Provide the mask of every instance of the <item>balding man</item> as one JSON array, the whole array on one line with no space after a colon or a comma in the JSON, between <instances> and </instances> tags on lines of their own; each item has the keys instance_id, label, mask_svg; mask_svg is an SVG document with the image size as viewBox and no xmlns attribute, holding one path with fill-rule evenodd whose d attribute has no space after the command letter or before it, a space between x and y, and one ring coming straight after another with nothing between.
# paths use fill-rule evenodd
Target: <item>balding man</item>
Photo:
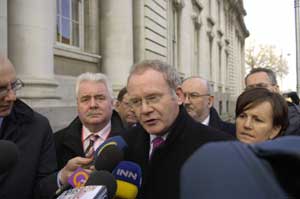
<instances>
[{"instance_id":1,"label":"balding man","mask_svg":"<svg viewBox=\"0 0 300 199\"><path fill-rule=\"evenodd\" d=\"M14 142L17 146L19 150L19 159L15 166L8 171L0 175L0 182L1 186L0 191L0 198L7 198L11 199L18 198L24 198L28 199L37 198L50 197L46 193L50 193L57 188L55 175L52 181L45 181L47 176L54 173L56 169L56 164L54 142L52 136L52 131L48 121L45 117L35 112L27 105L16 97L16 91L22 88L23 84L21 80L16 77L16 73L14 67L7 57L0 55L0 139ZM5 154L5 151L0 152Z\"/></svg>"},{"instance_id":2,"label":"balding man","mask_svg":"<svg viewBox=\"0 0 300 199\"><path fill-rule=\"evenodd\" d=\"M276 75L271 69L265 68L253 68L245 78L245 83L246 89L249 89L257 87L261 87L266 88L271 91L274 92L280 93L280 91L279 86L277 82ZM293 103L289 102L288 103L288 113L289 125L287 129L285 130L284 135L300 135L300 110L298 106Z\"/></svg>"},{"instance_id":3,"label":"balding man","mask_svg":"<svg viewBox=\"0 0 300 199\"><path fill-rule=\"evenodd\" d=\"M231 134L235 136L235 125L227 122L222 121L217 112L213 106L214 101L214 97L211 92L209 82L205 79L198 76L194 76L188 78L183 81L182 85L182 89L184 93L185 98L184 103L186 109L190 116L195 120L205 125L210 126Z\"/></svg>"},{"instance_id":4,"label":"balding man","mask_svg":"<svg viewBox=\"0 0 300 199\"><path fill-rule=\"evenodd\" d=\"M87 164L92 160L84 160L79 158L75 158L71 160L63 167L61 171L57 172L55 149L53 135L48 119L36 112L22 101L16 97L16 91L23 87L23 82L17 78L14 66L7 57L0 55L0 140L8 140L15 143L19 150L18 160L15 166L0 175L0 198L15 199L21 198L24 199L30 199L34 198L38 199L47 198L51 198L58 187L67 184L68 179L75 170L82 164ZM6 153L2 151L0 153Z\"/></svg>"}]
</instances>

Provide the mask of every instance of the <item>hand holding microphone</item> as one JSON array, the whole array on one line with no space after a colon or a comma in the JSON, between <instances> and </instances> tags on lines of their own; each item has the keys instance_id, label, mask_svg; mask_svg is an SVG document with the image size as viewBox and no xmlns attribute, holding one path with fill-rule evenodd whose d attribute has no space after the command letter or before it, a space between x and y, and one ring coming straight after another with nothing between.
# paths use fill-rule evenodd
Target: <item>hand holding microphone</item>
<instances>
[{"instance_id":1,"label":"hand holding microphone","mask_svg":"<svg viewBox=\"0 0 300 199\"><path fill-rule=\"evenodd\" d=\"M117 187L116 181L111 173L107 171L97 171L97 170L92 172L85 186L68 190L61 194L58 199L65 199L76 198L91 199L100 198L111 199L114 197Z\"/></svg>"},{"instance_id":2,"label":"hand holding microphone","mask_svg":"<svg viewBox=\"0 0 300 199\"><path fill-rule=\"evenodd\" d=\"M75 185L82 185L84 180L86 176L84 173L83 167L89 174L93 171L89 169L94 165L97 170L105 170L111 172L116 166L119 162L123 160L123 149L128 146L121 136L116 136L108 139L99 146L96 151L94 156L94 160L85 158L79 157L74 158L68 161L67 165L61 170L61 182L66 185L57 190L54 197L58 196L66 190L71 188Z\"/></svg>"},{"instance_id":3,"label":"hand holding microphone","mask_svg":"<svg viewBox=\"0 0 300 199\"><path fill-rule=\"evenodd\" d=\"M75 158L70 159L63 169L62 169L60 173L61 173L60 180L62 184L67 184L70 177L77 169L77 168L82 167L86 167L83 165L89 165L92 161L92 159L88 158L79 157L75 157ZM86 168L86 172L91 173L92 171L90 169Z\"/></svg>"}]
</instances>

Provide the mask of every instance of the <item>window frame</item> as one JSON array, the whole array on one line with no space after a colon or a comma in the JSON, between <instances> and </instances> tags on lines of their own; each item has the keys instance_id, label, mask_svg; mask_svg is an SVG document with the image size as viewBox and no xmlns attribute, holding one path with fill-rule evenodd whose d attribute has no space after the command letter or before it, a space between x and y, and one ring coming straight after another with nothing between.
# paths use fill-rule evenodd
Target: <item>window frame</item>
<instances>
[{"instance_id":1,"label":"window frame","mask_svg":"<svg viewBox=\"0 0 300 199\"><path fill-rule=\"evenodd\" d=\"M74 45L73 42L74 39L73 34L73 25L75 20L73 18L72 14L72 10L73 0L68 0L69 2L69 6L70 18L67 18L69 22L70 28L70 42L69 44L65 43L62 42L62 34L59 35L59 27L61 30L62 26L62 19L66 17L62 17L62 0L57 0L56 2L58 9L56 9L56 38L55 40L57 45L77 50L83 50L84 48L84 0L78 0L78 32L78 46Z\"/></svg>"}]
</instances>

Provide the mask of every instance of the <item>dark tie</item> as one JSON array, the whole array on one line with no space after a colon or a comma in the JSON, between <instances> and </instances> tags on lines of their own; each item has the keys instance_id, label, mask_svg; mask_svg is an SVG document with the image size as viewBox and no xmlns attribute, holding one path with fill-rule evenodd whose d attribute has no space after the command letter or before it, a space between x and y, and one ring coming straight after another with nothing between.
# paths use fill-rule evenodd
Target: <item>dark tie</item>
<instances>
[{"instance_id":1,"label":"dark tie","mask_svg":"<svg viewBox=\"0 0 300 199\"><path fill-rule=\"evenodd\" d=\"M152 151L149 157L150 160L152 156L152 155L157 148L163 144L164 144L165 140L160 136L157 137L152 140Z\"/></svg>"},{"instance_id":2,"label":"dark tie","mask_svg":"<svg viewBox=\"0 0 300 199\"><path fill-rule=\"evenodd\" d=\"M89 144L85 151L85 157L89 158L93 156L94 152L94 146L93 148L95 141L100 137L96 134L92 134L88 137L89 141Z\"/></svg>"}]
</instances>

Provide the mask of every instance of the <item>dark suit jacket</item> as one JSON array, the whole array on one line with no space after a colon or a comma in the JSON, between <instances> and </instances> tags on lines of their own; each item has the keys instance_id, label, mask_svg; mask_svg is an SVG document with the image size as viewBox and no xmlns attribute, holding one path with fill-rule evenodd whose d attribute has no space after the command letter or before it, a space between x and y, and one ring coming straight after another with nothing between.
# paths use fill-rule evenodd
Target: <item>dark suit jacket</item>
<instances>
[{"instance_id":1,"label":"dark suit jacket","mask_svg":"<svg viewBox=\"0 0 300 199\"><path fill-rule=\"evenodd\" d=\"M69 160L77 156L81 156L84 157L84 151L81 138L82 130L82 124L79 118L77 116L71 123L69 126L61 130L54 134L56 150L57 159L58 167L59 169L63 168L68 161ZM122 122L117 112L113 111L113 113L111 121L111 131L108 137L116 136L121 134L123 130L123 127Z\"/></svg>"},{"instance_id":2,"label":"dark suit jacket","mask_svg":"<svg viewBox=\"0 0 300 199\"><path fill-rule=\"evenodd\" d=\"M125 154L126 159L137 163L141 166L143 175L142 186L139 192L139 198L144 199L175 199L179 198L179 176L181 167L187 158L198 148L202 145L208 142L234 139L228 134L226 134L217 130L203 125L194 121L187 113L183 107L181 107L180 112L176 120L170 130L164 145L158 148L152 155L151 161L147 160L149 159L150 137L148 133L139 125L131 129L127 133L123 135L129 147Z\"/></svg>"},{"instance_id":3,"label":"dark suit jacket","mask_svg":"<svg viewBox=\"0 0 300 199\"><path fill-rule=\"evenodd\" d=\"M230 134L234 136L236 135L236 129L235 124L223 121L221 119L214 107L211 107L210 110L210 115L209 126L213 127L222 131Z\"/></svg>"},{"instance_id":4,"label":"dark suit jacket","mask_svg":"<svg viewBox=\"0 0 300 199\"><path fill-rule=\"evenodd\" d=\"M57 188L56 179L56 163L55 150L52 130L47 119L41 115L35 112L28 106L18 99L15 103L10 115L4 118L0 131L0 139L8 140L14 142L17 146L19 150L19 158L17 164L9 171L1 175L0 176L0 199L13 199L22 198L26 199L39 198L49 198Z\"/></svg>"}]
</instances>

